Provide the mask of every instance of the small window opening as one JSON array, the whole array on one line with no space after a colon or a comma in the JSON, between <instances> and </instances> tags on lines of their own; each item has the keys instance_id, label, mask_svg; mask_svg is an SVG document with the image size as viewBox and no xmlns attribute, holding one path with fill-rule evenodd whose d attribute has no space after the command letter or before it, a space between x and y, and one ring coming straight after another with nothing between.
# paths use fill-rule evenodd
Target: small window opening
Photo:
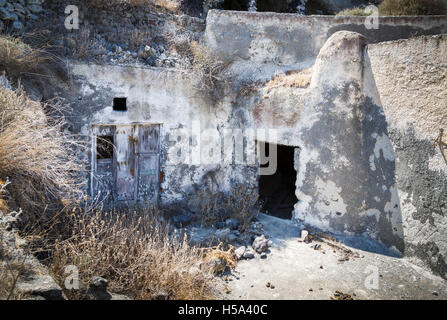
<instances>
[{"instance_id":1,"label":"small window opening","mask_svg":"<svg viewBox=\"0 0 447 320\"><path fill-rule=\"evenodd\" d=\"M116 111L127 111L127 98L123 97L116 97L118 98L114 98L113 103L113 110Z\"/></svg>"},{"instance_id":2,"label":"small window opening","mask_svg":"<svg viewBox=\"0 0 447 320\"><path fill-rule=\"evenodd\" d=\"M113 151L114 141L113 136L98 136L97 139L97 159L112 159L113 157Z\"/></svg>"},{"instance_id":3,"label":"small window opening","mask_svg":"<svg viewBox=\"0 0 447 320\"><path fill-rule=\"evenodd\" d=\"M223 9L226 10L245 11L249 10L248 9L248 4L249 0L224 0L223 5Z\"/></svg>"}]
</instances>

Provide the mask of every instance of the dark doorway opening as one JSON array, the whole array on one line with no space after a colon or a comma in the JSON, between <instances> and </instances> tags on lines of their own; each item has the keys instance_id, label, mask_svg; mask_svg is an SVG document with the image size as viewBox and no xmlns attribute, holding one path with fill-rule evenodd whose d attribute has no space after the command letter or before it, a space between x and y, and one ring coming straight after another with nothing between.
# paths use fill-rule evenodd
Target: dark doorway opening
<instances>
[{"instance_id":1,"label":"dark doorway opening","mask_svg":"<svg viewBox=\"0 0 447 320\"><path fill-rule=\"evenodd\" d=\"M294 155L295 147L279 145L276 145L277 155L277 167L276 172L272 175L261 175L259 179L259 192L260 198L263 204L263 212L284 219L291 219L294 206L298 200L296 197L295 192L296 176L297 174L294 168ZM268 158L271 148L271 144L259 142L261 150L265 145L265 153ZM265 164L261 166L269 166Z\"/></svg>"},{"instance_id":2,"label":"dark doorway opening","mask_svg":"<svg viewBox=\"0 0 447 320\"><path fill-rule=\"evenodd\" d=\"M223 3L223 9L226 10L243 11L247 11L248 9L248 0L225 0Z\"/></svg>"}]
</instances>

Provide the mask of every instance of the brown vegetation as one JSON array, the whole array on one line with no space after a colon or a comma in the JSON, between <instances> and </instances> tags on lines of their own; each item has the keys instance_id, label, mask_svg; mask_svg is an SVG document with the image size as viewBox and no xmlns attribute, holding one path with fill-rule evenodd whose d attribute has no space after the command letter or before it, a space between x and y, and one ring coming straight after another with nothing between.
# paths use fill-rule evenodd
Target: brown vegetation
<instances>
[{"instance_id":1,"label":"brown vegetation","mask_svg":"<svg viewBox=\"0 0 447 320\"><path fill-rule=\"evenodd\" d=\"M406 16L429 15L443 15L447 14L447 0L384 0L378 7L380 16ZM360 7L340 11L337 15L342 16L368 16L372 13Z\"/></svg>"},{"instance_id":2,"label":"brown vegetation","mask_svg":"<svg viewBox=\"0 0 447 320\"><path fill-rule=\"evenodd\" d=\"M185 237L169 230L169 226L161 221L159 211L155 209L148 210L104 212L100 210L83 211L76 209L59 221L55 234L57 238L54 245L51 249L52 257L48 263L54 276L62 284L65 277L64 268L68 265L75 265L79 270L80 280L87 284L93 276L101 276L109 280L111 291L122 293L136 299L150 299L162 292L172 299L205 299L212 298L211 271L206 264L202 262L204 256L202 250L189 246ZM74 299L82 298L79 292L65 291L67 297ZM69 237L61 237L64 233Z\"/></svg>"},{"instance_id":3,"label":"brown vegetation","mask_svg":"<svg viewBox=\"0 0 447 320\"><path fill-rule=\"evenodd\" d=\"M202 224L206 226L215 224L218 222L222 222L228 218L235 218L241 222L239 229L241 232L245 231L253 220L259 213L260 206L258 201L259 197L258 193L254 190L245 185L241 185L234 188L228 193L213 190L208 188L198 192L198 199L201 209Z\"/></svg>"},{"instance_id":4,"label":"brown vegetation","mask_svg":"<svg viewBox=\"0 0 447 320\"><path fill-rule=\"evenodd\" d=\"M380 15L399 16L426 15L440 15L447 14L447 0L384 0L379 6Z\"/></svg>"},{"instance_id":5,"label":"brown vegetation","mask_svg":"<svg viewBox=\"0 0 447 320\"><path fill-rule=\"evenodd\" d=\"M83 170L83 166L76 159L76 155L69 152L79 145L70 135L63 133L62 128L64 124L64 120L48 117L45 113L41 104L30 100L22 90L14 91L0 87L0 177L4 178L9 177L11 182L10 194L17 204L29 215L35 214L39 220L46 207L58 203L62 205L72 201L78 197L80 192L80 187L75 177Z\"/></svg>"}]
</instances>

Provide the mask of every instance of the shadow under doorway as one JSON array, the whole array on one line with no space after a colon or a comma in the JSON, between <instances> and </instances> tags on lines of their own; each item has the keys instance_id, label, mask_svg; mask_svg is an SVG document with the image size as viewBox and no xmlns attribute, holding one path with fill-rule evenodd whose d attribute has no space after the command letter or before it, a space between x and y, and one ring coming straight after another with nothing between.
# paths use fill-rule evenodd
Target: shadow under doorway
<instances>
[{"instance_id":1,"label":"shadow under doorway","mask_svg":"<svg viewBox=\"0 0 447 320\"><path fill-rule=\"evenodd\" d=\"M272 175L261 175L259 179L259 195L263 205L262 210L267 214L284 219L291 219L294 206L298 201L295 194L296 178L297 174L294 168L294 157L295 147L292 146L276 145L277 153L277 171ZM265 154L268 158L272 144L260 142L261 151L264 144L265 146ZM267 164L261 165L261 167L269 165Z\"/></svg>"}]
</instances>

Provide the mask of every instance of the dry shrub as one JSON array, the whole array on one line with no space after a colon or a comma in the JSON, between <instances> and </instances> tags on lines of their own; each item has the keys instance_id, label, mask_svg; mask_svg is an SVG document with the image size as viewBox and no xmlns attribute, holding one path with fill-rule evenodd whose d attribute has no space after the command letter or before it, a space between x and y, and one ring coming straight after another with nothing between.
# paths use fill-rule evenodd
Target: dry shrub
<instances>
[{"instance_id":1,"label":"dry shrub","mask_svg":"<svg viewBox=\"0 0 447 320\"><path fill-rule=\"evenodd\" d=\"M142 46L147 45L151 45L152 41L152 39L150 31L145 29L135 28L130 34L129 41L129 45L133 50L137 50Z\"/></svg>"},{"instance_id":2,"label":"dry shrub","mask_svg":"<svg viewBox=\"0 0 447 320\"><path fill-rule=\"evenodd\" d=\"M223 245L221 244L214 248L207 248L203 249L204 253L203 261L211 266L213 273L216 274L222 273L225 271L224 267L227 267L231 269L235 268L237 264L237 258L235 252L235 248L230 245L227 251L222 248ZM213 261L217 259L222 260L225 262L219 265L213 264Z\"/></svg>"},{"instance_id":3,"label":"dry shrub","mask_svg":"<svg viewBox=\"0 0 447 320\"><path fill-rule=\"evenodd\" d=\"M80 32L76 34L76 35L72 40L72 44L71 48L73 56L76 59L83 59L89 57L91 49L95 47L97 45L96 44L93 37L91 37L91 33L89 29L87 28L83 28Z\"/></svg>"},{"instance_id":4,"label":"dry shrub","mask_svg":"<svg viewBox=\"0 0 447 320\"><path fill-rule=\"evenodd\" d=\"M100 210L93 210L89 212L77 210L66 216L60 222L60 226L69 226L69 238L63 238L59 236L65 232L58 231L59 238L52 249L53 255L50 265L50 269L55 278L62 284L66 276L64 270L66 265L74 265L79 269L80 281L88 283L93 276L101 276L109 280L111 291L126 294L136 299L151 299L153 295L162 292L168 293L170 299L204 299L212 297L211 273L202 262L203 253L200 249L189 246L185 238L178 234L170 232L168 225L162 222L156 209L147 210L104 212ZM73 299L83 298L77 293L67 290L66 295Z\"/></svg>"},{"instance_id":5,"label":"dry shrub","mask_svg":"<svg viewBox=\"0 0 447 320\"><path fill-rule=\"evenodd\" d=\"M25 73L33 72L38 69L39 65L49 60L49 58L43 50L36 50L31 48L30 46L19 39L14 37L1 35L0 38L0 68L6 71L7 74L11 76L18 77Z\"/></svg>"},{"instance_id":6,"label":"dry shrub","mask_svg":"<svg viewBox=\"0 0 447 320\"><path fill-rule=\"evenodd\" d=\"M178 13L180 5L180 1L170 0L153 0L154 4L163 8L169 11L174 13Z\"/></svg>"},{"instance_id":7,"label":"dry shrub","mask_svg":"<svg viewBox=\"0 0 447 320\"><path fill-rule=\"evenodd\" d=\"M379 11L381 15L398 16L428 15L442 15L447 14L447 0L384 0L379 6Z\"/></svg>"},{"instance_id":8,"label":"dry shrub","mask_svg":"<svg viewBox=\"0 0 447 320\"><path fill-rule=\"evenodd\" d=\"M366 8L357 7L356 8L346 9L345 9L341 11L336 14L338 16L367 16L371 15L371 12L368 12L364 9Z\"/></svg>"},{"instance_id":9,"label":"dry shrub","mask_svg":"<svg viewBox=\"0 0 447 320\"><path fill-rule=\"evenodd\" d=\"M121 5L126 4L137 7L140 6L154 6L154 5L173 13L177 13L180 5L180 1L172 0L82 0L82 3L88 8L102 9Z\"/></svg>"},{"instance_id":10,"label":"dry shrub","mask_svg":"<svg viewBox=\"0 0 447 320\"><path fill-rule=\"evenodd\" d=\"M265 87L267 91L280 87L287 87L304 88L308 87L311 81L312 77L312 68L311 68L300 71L290 71L276 75L273 79L268 82Z\"/></svg>"},{"instance_id":11,"label":"dry shrub","mask_svg":"<svg viewBox=\"0 0 447 320\"><path fill-rule=\"evenodd\" d=\"M41 215L45 207L60 203L70 202L80 194L80 186L77 181L76 177L83 169L82 164L77 161L73 149L80 145L68 134L63 133L62 128L64 124L64 120L48 117L45 113L42 105L29 99L21 89L14 91L0 87L0 177L9 177L11 181L11 187L9 191L16 204L21 207L28 214L34 214Z\"/></svg>"},{"instance_id":12,"label":"dry shrub","mask_svg":"<svg viewBox=\"0 0 447 320\"><path fill-rule=\"evenodd\" d=\"M204 45L199 44L197 41L192 41L190 44L190 48L192 55L192 66L195 73L198 76L197 87L200 90L208 92L212 92L216 87L217 83L224 80L222 76L223 71L227 68L231 61L224 62L213 53L209 48Z\"/></svg>"},{"instance_id":13,"label":"dry shrub","mask_svg":"<svg viewBox=\"0 0 447 320\"><path fill-rule=\"evenodd\" d=\"M4 181L0 179L0 215L2 211L5 215L8 211L8 208L7 203L5 199L6 190L6 186L10 183L8 180Z\"/></svg>"},{"instance_id":14,"label":"dry shrub","mask_svg":"<svg viewBox=\"0 0 447 320\"><path fill-rule=\"evenodd\" d=\"M218 222L223 222L229 218L235 218L240 221L240 225L239 229L241 232L245 231L253 220L259 214L260 206L258 193L253 189L245 185L239 185L234 188L228 193L213 190L209 188L199 191L197 196L201 211L202 223L205 226L214 225Z\"/></svg>"}]
</instances>

